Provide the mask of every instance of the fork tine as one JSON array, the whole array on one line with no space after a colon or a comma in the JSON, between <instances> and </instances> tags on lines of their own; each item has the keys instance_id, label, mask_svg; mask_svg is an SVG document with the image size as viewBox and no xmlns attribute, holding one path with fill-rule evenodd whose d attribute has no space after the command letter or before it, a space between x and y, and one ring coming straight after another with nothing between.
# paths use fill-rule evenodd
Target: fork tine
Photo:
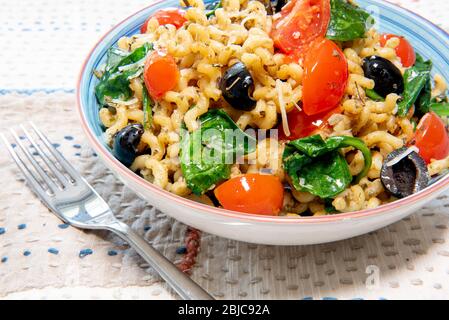
<instances>
[{"instance_id":1,"label":"fork tine","mask_svg":"<svg viewBox=\"0 0 449 320\"><path fill-rule=\"evenodd\" d=\"M21 127L25 135L25 136L49 168L51 171L63 186L66 186L67 182L70 182L68 178L63 175L56 167L54 163L42 149L34 140L32 137L23 125L21 125Z\"/></svg>"},{"instance_id":2,"label":"fork tine","mask_svg":"<svg viewBox=\"0 0 449 320\"><path fill-rule=\"evenodd\" d=\"M20 147L23 152L41 178L52 192L54 193L56 189L60 187L55 184L55 183L48 175L41 166L30 153L28 149L25 147L16 133L13 129L10 129L10 131L15 140L15 141Z\"/></svg>"},{"instance_id":3,"label":"fork tine","mask_svg":"<svg viewBox=\"0 0 449 320\"><path fill-rule=\"evenodd\" d=\"M25 165L23 161L13 149L11 145L8 141L6 137L3 133L0 133L0 136L7 148L10 154L14 161L22 172L26 180L30 186L37 195L44 201L48 196L47 192L43 188L36 178L33 172L28 169Z\"/></svg>"},{"instance_id":4,"label":"fork tine","mask_svg":"<svg viewBox=\"0 0 449 320\"><path fill-rule=\"evenodd\" d=\"M75 181L77 181L81 179L80 175L76 170L59 152L50 142L42 132L31 122L30 123L30 124L34 131L39 137L44 144L51 153L57 160L59 163Z\"/></svg>"}]
</instances>

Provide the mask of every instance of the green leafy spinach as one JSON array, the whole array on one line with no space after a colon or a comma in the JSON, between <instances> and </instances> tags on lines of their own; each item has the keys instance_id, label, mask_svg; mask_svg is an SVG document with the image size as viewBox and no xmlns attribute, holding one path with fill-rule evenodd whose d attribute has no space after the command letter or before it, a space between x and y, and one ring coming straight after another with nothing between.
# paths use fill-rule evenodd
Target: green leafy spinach
<instances>
[{"instance_id":1,"label":"green leafy spinach","mask_svg":"<svg viewBox=\"0 0 449 320\"><path fill-rule=\"evenodd\" d=\"M372 160L370 151L363 141L357 138L341 136L331 137L325 141L318 135L314 135L309 137L293 141L287 144L283 155L284 168L291 180L294 188L300 191L304 191L309 192L323 199L332 198L344 191L349 186L353 179L350 173L349 167L345 158L338 150L347 147L353 147L361 151L364 157L365 166L363 170L356 178L357 181L366 176L371 166Z\"/></svg>"},{"instance_id":2,"label":"green leafy spinach","mask_svg":"<svg viewBox=\"0 0 449 320\"><path fill-rule=\"evenodd\" d=\"M200 195L207 191L216 184L230 177L231 167L235 160L239 157L255 151L256 145L256 140L251 136L241 131L231 118L222 110L214 109L200 117L200 128L191 133L183 129L181 143L181 167L183 174L188 186L195 194Z\"/></svg>"},{"instance_id":3,"label":"green leafy spinach","mask_svg":"<svg viewBox=\"0 0 449 320\"><path fill-rule=\"evenodd\" d=\"M422 114L424 114L429 111L431 95L431 72L433 64L430 60L426 61L418 54L415 65L405 71L404 76L404 90L401 101L398 104L398 115L402 117L406 116L412 106L416 103L417 110Z\"/></svg>"},{"instance_id":4,"label":"green leafy spinach","mask_svg":"<svg viewBox=\"0 0 449 320\"><path fill-rule=\"evenodd\" d=\"M372 21L370 14L360 8L345 0L331 0L331 17L326 36L328 39L336 41L348 41L365 37L368 26Z\"/></svg>"},{"instance_id":5,"label":"green leafy spinach","mask_svg":"<svg viewBox=\"0 0 449 320\"><path fill-rule=\"evenodd\" d=\"M131 54L117 48L113 48L109 50L105 70L98 84L95 89L96 96L101 106L107 105L107 99L113 99L128 100L132 95L132 91L129 86L130 84L130 79L137 77L143 70L144 66L143 62L149 52L153 50L153 45L146 42L143 46L135 49Z\"/></svg>"},{"instance_id":6,"label":"green leafy spinach","mask_svg":"<svg viewBox=\"0 0 449 320\"><path fill-rule=\"evenodd\" d=\"M441 117L449 117L449 103L431 103L429 107L429 110L434 112Z\"/></svg>"}]
</instances>

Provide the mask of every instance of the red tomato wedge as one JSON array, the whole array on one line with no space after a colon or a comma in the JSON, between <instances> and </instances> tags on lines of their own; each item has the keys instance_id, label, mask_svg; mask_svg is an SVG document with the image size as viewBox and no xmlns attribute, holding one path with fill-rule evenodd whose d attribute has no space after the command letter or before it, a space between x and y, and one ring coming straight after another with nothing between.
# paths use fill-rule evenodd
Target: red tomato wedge
<instances>
[{"instance_id":1,"label":"red tomato wedge","mask_svg":"<svg viewBox=\"0 0 449 320\"><path fill-rule=\"evenodd\" d=\"M141 33L147 33L147 28L148 22L153 18L157 19L160 25L165 25L169 24L174 25L178 30L187 20L185 17L185 11L177 8L169 8L163 9L158 11L149 17L141 27Z\"/></svg>"},{"instance_id":2,"label":"red tomato wedge","mask_svg":"<svg viewBox=\"0 0 449 320\"><path fill-rule=\"evenodd\" d=\"M322 113L311 116L308 116L305 112L297 110L296 108L289 112L287 116L291 135L287 137L284 132L281 124L278 128L279 136L279 140L296 140L302 138L307 137L314 134L319 130L325 128L328 124L327 122L332 115L337 114L342 112L342 108L340 106L328 112Z\"/></svg>"},{"instance_id":3,"label":"red tomato wedge","mask_svg":"<svg viewBox=\"0 0 449 320\"><path fill-rule=\"evenodd\" d=\"M303 111L310 116L326 112L337 107L344 95L349 76L348 65L346 58L341 50L333 41L326 39L317 39L310 47L305 57L304 66L303 93Z\"/></svg>"},{"instance_id":4,"label":"red tomato wedge","mask_svg":"<svg viewBox=\"0 0 449 320\"><path fill-rule=\"evenodd\" d=\"M146 62L144 72L144 81L147 89L151 97L155 100L161 99L166 92L175 88L178 83L180 75L175 59L171 56L159 51L155 51L152 55L149 56Z\"/></svg>"},{"instance_id":5,"label":"red tomato wedge","mask_svg":"<svg viewBox=\"0 0 449 320\"><path fill-rule=\"evenodd\" d=\"M403 66L408 68L414 65L416 61L416 54L414 49L407 39L401 36L399 36L392 34L383 34L380 39L380 43L382 47L384 47L389 39L396 37L400 39L400 42L398 46L395 50L397 55L401 60Z\"/></svg>"},{"instance_id":6,"label":"red tomato wedge","mask_svg":"<svg viewBox=\"0 0 449 320\"><path fill-rule=\"evenodd\" d=\"M224 209L253 214L277 216L280 212L283 204L284 190L283 186L279 178L271 175L251 174L247 174L242 176L231 179L216 188L214 192L216 197Z\"/></svg>"},{"instance_id":7,"label":"red tomato wedge","mask_svg":"<svg viewBox=\"0 0 449 320\"><path fill-rule=\"evenodd\" d=\"M433 112L429 112L420 121L414 136L410 144L416 146L419 150L420 156L428 163L430 163L432 159L439 160L446 158L449 154L449 136L445 124L438 115Z\"/></svg>"},{"instance_id":8,"label":"red tomato wedge","mask_svg":"<svg viewBox=\"0 0 449 320\"><path fill-rule=\"evenodd\" d=\"M288 4L284 6L280 13L275 15L272 29L271 36L274 41L275 47L285 54L290 54L295 52L295 57L306 51L309 44L317 38L321 38L325 36L330 20L330 0L291 0Z\"/></svg>"}]
</instances>

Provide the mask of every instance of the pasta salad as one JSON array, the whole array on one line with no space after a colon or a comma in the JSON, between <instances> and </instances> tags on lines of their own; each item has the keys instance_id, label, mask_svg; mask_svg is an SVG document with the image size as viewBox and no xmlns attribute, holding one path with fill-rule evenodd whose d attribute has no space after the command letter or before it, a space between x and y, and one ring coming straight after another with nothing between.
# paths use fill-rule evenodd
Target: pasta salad
<instances>
[{"instance_id":1,"label":"pasta salad","mask_svg":"<svg viewBox=\"0 0 449 320\"><path fill-rule=\"evenodd\" d=\"M432 62L416 52L410 42L400 35L379 33L374 27L375 18L350 0L293 0L287 1L223 0L205 4L202 0L180 0L180 7L163 9L152 14L142 26L139 34L122 38L109 50L105 65L95 72L98 79L95 92L100 107L99 118L105 129L105 135L115 157L140 176L161 188L192 200L231 210L260 215L317 216L374 208L421 191L448 171L449 165L449 139L446 125L449 112L446 82L440 75L432 75Z\"/></svg>"}]
</instances>

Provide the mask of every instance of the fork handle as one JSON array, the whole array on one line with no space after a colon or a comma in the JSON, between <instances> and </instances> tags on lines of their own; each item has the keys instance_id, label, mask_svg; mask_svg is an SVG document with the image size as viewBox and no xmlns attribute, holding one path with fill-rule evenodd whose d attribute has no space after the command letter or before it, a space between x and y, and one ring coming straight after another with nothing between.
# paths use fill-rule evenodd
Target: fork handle
<instances>
[{"instance_id":1,"label":"fork handle","mask_svg":"<svg viewBox=\"0 0 449 320\"><path fill-rule=\"evenodd\" d=\"M146 261L150 266L154 268L163 279L185 300L215 300L206 291L197 284L188 276L177 268L173 263L166 258L126 224L121 222L117 222L108 226L108 229L116 234L129 243Z\"/></svg>"}]
</instances>

